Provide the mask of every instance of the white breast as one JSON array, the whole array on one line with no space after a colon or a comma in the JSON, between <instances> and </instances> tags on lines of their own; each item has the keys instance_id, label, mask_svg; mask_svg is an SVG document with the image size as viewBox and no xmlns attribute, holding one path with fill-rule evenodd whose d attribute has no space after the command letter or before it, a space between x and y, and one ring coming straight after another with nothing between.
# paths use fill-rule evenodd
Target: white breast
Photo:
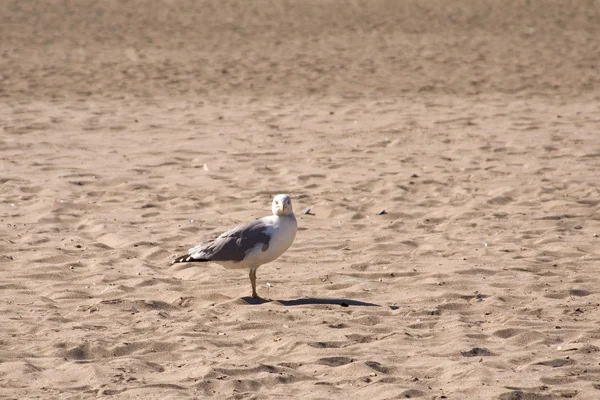
<instances>
[{"instance_id":1,"label":"white breast","mask_svg":"<svg viewBox=\"0 0 600 400\"><path fill-rule=\"evenodd\" d=\"M257 247L247 255L247 259L251 264L260 265L273 261L283 254L291 245L294 241L297 230L297 222L294 216L285 217L271 216L269 218L270 227L267 233L271 236L268 249L263 252L262 250L262 246Z\"/></svg>"}]
</instances>

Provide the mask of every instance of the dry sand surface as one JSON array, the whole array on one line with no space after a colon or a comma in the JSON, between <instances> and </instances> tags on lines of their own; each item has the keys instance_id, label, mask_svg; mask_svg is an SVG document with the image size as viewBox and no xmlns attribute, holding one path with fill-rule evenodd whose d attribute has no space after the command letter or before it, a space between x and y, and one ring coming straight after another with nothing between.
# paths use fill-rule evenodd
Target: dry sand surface
<instances>
[{"instance_id":1,"label":"dry sand surface","mask_svg":"<svg viewBox=\"0 0 600 400\"><path fill-rule=\"evenodd\" d=\"M394 399L600 399L600 1L343 1L339 0L275 1L45 1L2 0L0 8L0 398L223 398ZM272 195L282 192L291 194L301 227L293 245L279 260L258 269L259 293L272 301L252 301L247 273L214 266L173 267L170 260L203 239L213 237L232 225L269 214ZM307 207L316 215L299 215Z\"/></svg>"}]
</instances>

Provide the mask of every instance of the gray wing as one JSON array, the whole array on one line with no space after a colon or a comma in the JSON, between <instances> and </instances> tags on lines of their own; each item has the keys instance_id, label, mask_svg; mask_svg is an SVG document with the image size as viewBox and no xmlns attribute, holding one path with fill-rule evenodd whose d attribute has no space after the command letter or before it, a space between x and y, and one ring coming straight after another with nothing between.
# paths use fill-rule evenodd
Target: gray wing
<instances>
[{"instance_id":1,"label":"gray wing","mask_svg":"<svg viewBox=\"0 0 600 400\"><path fill-rule=\"evenodd\" d=\"M269 247L270 237L268 233L268 227L261 218L243 225L240 225L222 234L217 238L190 249L189 254L194 259L202 259L208 261L225 261L238 262L243 260L248 252L257 246L262 244L262 251L266 251Z\"/></svg>"}]
</instances>

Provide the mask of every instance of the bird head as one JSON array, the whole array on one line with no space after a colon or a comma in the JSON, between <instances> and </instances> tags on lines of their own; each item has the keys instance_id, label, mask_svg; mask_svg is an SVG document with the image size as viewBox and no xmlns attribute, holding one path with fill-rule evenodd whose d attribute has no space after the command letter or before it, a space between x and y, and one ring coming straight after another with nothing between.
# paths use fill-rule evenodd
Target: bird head
<instances>
[{"instance_id":1,"label":"bird head","mask_svg":"<svg viewBox=\"0 0 600 400\"><path fill-rule=\"evenodd\" d=\"M290 196L286 194L279 194L274 197L272 205L272 209L273 215L280 216L284 216L293 214L293 210Z\"/></svg>"}]
</instances>

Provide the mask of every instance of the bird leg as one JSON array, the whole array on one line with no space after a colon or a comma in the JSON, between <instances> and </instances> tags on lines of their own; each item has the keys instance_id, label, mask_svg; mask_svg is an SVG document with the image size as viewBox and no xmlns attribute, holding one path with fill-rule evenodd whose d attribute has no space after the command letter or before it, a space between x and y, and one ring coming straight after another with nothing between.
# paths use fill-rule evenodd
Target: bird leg
<instances>
[{"instance_id":1,"label":"bird leg","mask_svg":"<svg viewBox=\"0 0 600 400\"><path fill-rule=\"evenodd\" d=\"M254 266L250 268L250 270L249 275L252 287L252 297L255 298L260 298L257 293L256 290L256 272L258 267L254 267Z\"/></svg>"}]
</instances>

